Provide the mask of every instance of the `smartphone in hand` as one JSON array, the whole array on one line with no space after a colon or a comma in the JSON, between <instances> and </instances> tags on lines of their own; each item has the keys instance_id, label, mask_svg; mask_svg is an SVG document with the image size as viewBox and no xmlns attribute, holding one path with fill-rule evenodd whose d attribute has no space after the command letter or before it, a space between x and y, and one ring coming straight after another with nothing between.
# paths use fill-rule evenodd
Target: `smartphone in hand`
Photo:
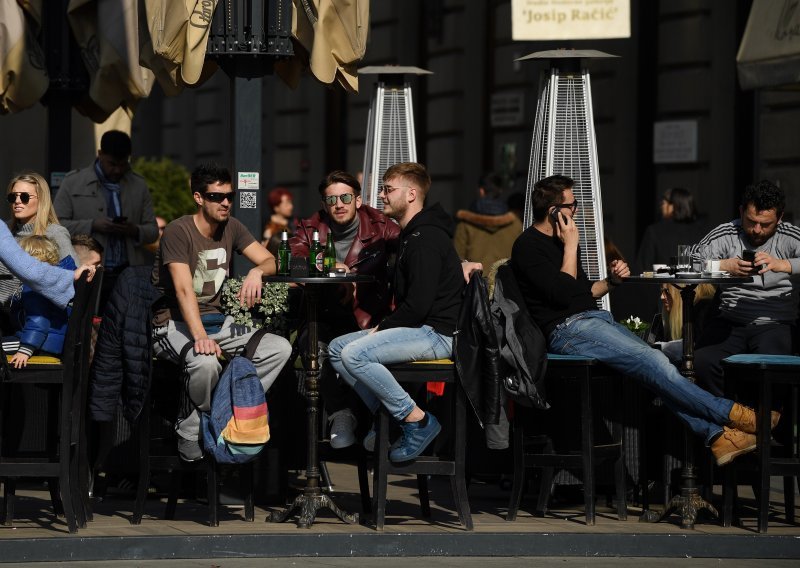
<instances>
[{"instance_id":1,"label":"smartphone in hand","mask_svg":"<svg viewBox=\"0 0 800 568\"><path fill-rule=\"evenodd\" d=\"M116 216L118 217L114 217L112 220L113 223L126 223L127 221L127 217L125 216Z\"/></svg>"},{"instance_id":2,"label":"smartphone in hand","mask_svg":"<svg viewBox=\"0 0 800 568\"><path fill-rule=\"evenodd\" d=\"M559 209L557 208L556 208L551 211L550 215L558 224L559 220L559 215L563 220L564 224L569 224L569 218L561 213Z\"/></svg>"},{"instance_id":3,"label":"smartphone in hand","mask_svg":"<svg viewBox=\"0 0 800 568\"><path fill-rule=\"evenodd\" d=\"M756 252L753 250L743 250L741 256L742 260L743 260L752 264L754 263L755 256Z\"/></svg>"}]
</instances>

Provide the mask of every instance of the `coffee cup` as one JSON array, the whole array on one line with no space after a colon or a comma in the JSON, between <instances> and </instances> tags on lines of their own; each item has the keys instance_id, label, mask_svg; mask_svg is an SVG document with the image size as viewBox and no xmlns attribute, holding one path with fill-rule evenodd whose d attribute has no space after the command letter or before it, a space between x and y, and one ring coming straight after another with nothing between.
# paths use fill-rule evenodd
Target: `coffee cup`
<instances>
[{"instance_id":1,"label":"coffee cup","mask_svg":"<svg viewBox=\"0 0 800 568\"><path fill-rule=\"evenodd\" d=\"M709 259L705 261L705 272L711 273L720 272L721 268L720 267L720 260L713 260Z\"/></svg>"}]
</instances>

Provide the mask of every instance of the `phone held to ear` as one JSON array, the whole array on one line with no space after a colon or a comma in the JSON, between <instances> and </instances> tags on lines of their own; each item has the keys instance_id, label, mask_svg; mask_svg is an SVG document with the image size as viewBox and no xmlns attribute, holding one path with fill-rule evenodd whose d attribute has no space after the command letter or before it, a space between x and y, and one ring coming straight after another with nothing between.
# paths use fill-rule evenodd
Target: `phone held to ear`
<instances>
[{"instance_id":1,"label":"phone held to ear","mask_svg":"<svg viewBox=\"0 0 800 568\"><path fill-rule=\"evenodd\" d=\"M561 214L560 210L558 208L554 208L550 213L551 218L556 221L557 224L559 221L559 215L565 224L569 224L569 218L565 215Z\"/></svg>"}]
</instances>

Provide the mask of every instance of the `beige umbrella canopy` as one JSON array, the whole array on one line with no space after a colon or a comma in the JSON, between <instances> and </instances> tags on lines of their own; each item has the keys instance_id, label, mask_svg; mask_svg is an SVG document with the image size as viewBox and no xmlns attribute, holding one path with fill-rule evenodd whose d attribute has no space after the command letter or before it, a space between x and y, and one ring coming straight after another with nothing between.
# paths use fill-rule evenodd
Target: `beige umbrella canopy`
<instances>
[{"instance_id":1,"label":"beige umbrella canopy","mask_svg":"<svg viewBox=\"0 0 800 568\"><path fill-rule=\"evenodd\" d=\"M131 117L138 100L149 95L155 78L167 95L176 95L186 86L197 86L213 74L217 67L213 59L205 59L211 23L219 0L68 0L67 18L89 76L89 90L74 106L95 122L103 122L120 107ZM326 84L338 83L348 91L357 92L358 84L356 65L365 53L369 23L369 0L293 0L292 31L296 56L276 63L276 71L291 87L297 86L301 72L307 69L320 81ZM39 33L42 8L56 9L55 3L44 5L42 0L0 0L0 113L15 112L34 105L47 91L49 84L43 53L35 37ZM248 52L247 57L259 54Z\"/></svg>"},{"instance_id":2,"label":"beige umbrella canopy","mask_svg":"<svg viewBox=\"0 0 800 568\"><path fill-rule=\"evenodd\" d=\"M141 60L144 65L152 70L166 94L171 95L177 94L186 86L195 86L200 84L212 75L217 68L213 60L206 60L205 55L211 21L218 0L145 0L144 4L145 8L148 33L142 38L141 49Z\"/></svg>"},{"instance_id":3,"label":"beige umbrella canopy","mask_svg":"<svg viewBox=\"0 0 800 568\"><path fill-rule=\"evenodd\" d=\"M67 11L68 18L75 38L81 49L82 58L89 73L90 84L88 94L76 104L76 108L95 122L103 122L118 108L124 108L131 116L138 100L148 96L153 84L153 72L139 65L139 17L137 0L70 0Z\"/></svg>"},{"instance_id":4,"label":"beige umbrella canopy","mask_svg":"<svg viewBox=\"0 0 800 568\"><path fill-rule=\"evenodd\" d=\"M35 39L41 23L41 0L0 0L0 114L14 113L33 106L46 92L49 84L44 57L40 46Z\"/></svg>"},{"instance_id":5,"label":"beige umbrella canopy","mask_svg":"<svg viewBox=\"0 0 800 568\"><path fill-rule=\"evenodd\" d=\"M800 87L800 42L797 37L800 32L800 5L796 2L778 2L774 0L754 0L737 56L737 64L740 83L743 89L749 89L785 86Z\"/></svg>"},{"instance_id":6,"label":"beige umbrella canopy","mask_svg":"<svg viewBox=\"0 0 800 568\"><path fill-rule=\"evenodd\" d=\"M287 61L276 64L276 71L289 86L293 87L297 85L301 72L307 67L320 82L331 84L336 81L349 92L358 92L357 62L361 60L365 54L369 27L369 0L293 0L292 34L295 39L295 57Z\"/></svg>"}]
</instances>

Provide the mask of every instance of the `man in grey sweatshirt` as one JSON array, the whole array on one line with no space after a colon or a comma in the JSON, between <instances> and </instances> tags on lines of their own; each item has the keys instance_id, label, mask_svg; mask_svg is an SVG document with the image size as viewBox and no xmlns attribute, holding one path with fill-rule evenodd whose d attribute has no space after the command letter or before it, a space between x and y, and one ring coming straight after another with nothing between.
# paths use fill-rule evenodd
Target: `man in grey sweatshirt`
<instances>
[{"instance_id":1,"label":"man in grey sweatshirt","mask_svg":"<svg viewBox=\"0 0 800 568\"><path fill-rule=\"evenodd\" d=\"M723 395L723 374L720 361L730 355L740 353L791 354L793 350L792 333L798 314L798 301L800 290L800 228L782 220L785 206L785 196L782 190L769 181L763 180L746 188L740 204L740 218L718 226L701 240L698 247L706 258L720 260L720 270L728 271L732 276L755 276L750 283L721 287L719 315L712 320L698 339L698 348L695 354L695 367L698 385L718 396Z\"/></svg>"}]
</instances>

